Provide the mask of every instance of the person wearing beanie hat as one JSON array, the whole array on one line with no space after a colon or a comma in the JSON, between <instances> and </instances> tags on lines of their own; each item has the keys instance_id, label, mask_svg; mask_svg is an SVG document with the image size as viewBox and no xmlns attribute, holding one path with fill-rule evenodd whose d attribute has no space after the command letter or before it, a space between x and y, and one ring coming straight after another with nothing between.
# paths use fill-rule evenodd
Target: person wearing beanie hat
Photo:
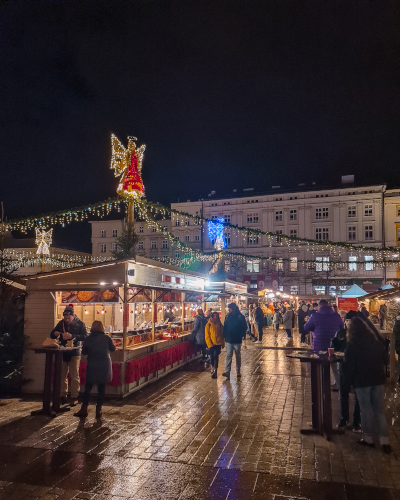
<instances>
[{"instance_id":1,"label":"person wearing beanie hat","mask_svg":"<svg viewBox=\"0 0 400 500\"><path fill-rule=\"evenodd\" d=\"M244 317L240 312L236 304L231 302L228 306L229 312L225 319L223 330L223 336L225 340L227 353L226 356L226 367L225 371L222 375L228 379L230 379L230 375L233 352L235 352L236 360L236 366L237 376L241 377L241 347L243 338L245 338L247 327L246 321Z\"/></svg>"},{"instance_id":2,"label":"person wearing beanie hat","mask_svg":"<svg viewBox=\"0 0 400 500\"><path fill-rule=\"evenodd\" d=\"M69 402L71 406L75 406L78 402L78 398L80 387L79 369L81 357L81 351L78 342L83 342L86 337L86 325L75 315L73 305L71 304L66 306L63 312L63 318L50 333L50 337L54 339L59 339L61 345L66 348L68 340L73 340L74 349L63 353L62 374L61 403L66 405L68 392L68 372L70 373L71 381L71 394Z\"/></svg>"}]
</instances>

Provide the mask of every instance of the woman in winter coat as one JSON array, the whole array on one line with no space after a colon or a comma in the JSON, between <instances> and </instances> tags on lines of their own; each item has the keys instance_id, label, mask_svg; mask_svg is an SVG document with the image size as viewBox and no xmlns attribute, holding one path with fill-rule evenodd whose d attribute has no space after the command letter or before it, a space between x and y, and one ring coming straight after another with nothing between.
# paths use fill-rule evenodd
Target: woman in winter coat
<instances>
[{"instance_id":1,"label":"woman in winter coat","mask_svg":"<svg viewBox=\"0 0 400 500\"><path fill-rule=\"evenodd\" d=\"M208 363L206 339L205 341L205 327L209 319L205 317L202 308L197 309L197 314L194 320L194 326L192 332L193 339L196 341L197 346L201 349L202 355L200 362Z\"/></svg>"},{"instance_id":2,"label":"woman in winter coat","mask_svg":"<svg viewBox=\"0 0 400 500\"><path fill-rule=\"evenodd\" d=\"M305 346L305 340L306 332L304 328L304 325L306 321L305 318L307 317L308 313L308 308L306 305L302 305L302 306L298 311L298 324L299 332L301 336L301 346Z\"/></svg>"},{"instance_id":3,"label":"woman in winter coat","mask_svg":"<svg viewBox=\"0 0 400 500\"><path fill-rule=\"evenodd\" d=\"M217 378L217 373L219 357L221 350L225 345L223 334L223 326L220 319L219 313L214 312L208 322L205 328L205 338L208 349L209 349L211 366L211 378Z\"/></svg>"},{"instance_id":4,"label":"woman in winter coat","mask_svg":"<svg viewBox=\"0 0 400 500\"><path fill-rule=\"evenodd\" d=\"M363 438L357 441L360 445L374 447L372 427L374 417L377 431L383 451L388 454L392 451L389 443L387 423L384 413L384 387L386 378L385 367L387 355L383 343L378 340L375 333L361 317L353 317L350 322L349 329L349 339L346 346L343 364L343 372L350 383L354 386L361 409L361 419Z\"/></svg>"},{"instance_id":5,"label":"woman in winter coat","mask_svg":"<svg viewBox=\"0 0 400 500\"><path fill-rule=\"evenodd\" d=\"M92 325L90 335L85 338L82 349L82 354L87 356L86 385L81 408L74 416L86 418L88 415L88 407L91 390L95 384L98 388L96 411L96 418L101 418L106 384L112 381L112 365L110 353L115 351L115 346L110 337L105 334L103 325L101 321L94 321Z\"/></svg>"},{"instance_id":6,"label":"woman in winter coat","mask_svg":"<svg viewBox=\"0 0 400 500\"><path fill-rule=\"evenodd\" d=\"M284 314L283 313L283 318L282 323L283 321L283 328L285 329L288 338L291 338L292 320L293 312L291 307L288 307Z\"/></svg>"},{"instance_id":7,"label":"woman in winter coat","mask_svg":"<svg viewBox=\"0 0 400 500\"><path fill-rule=\"evenodd\" d=\"M273 321L272 319L273 327L274 329L278 331L279 329L279 324L280 314L278 309L275 309L273 316Z\"/></svg>"}]
</instances>

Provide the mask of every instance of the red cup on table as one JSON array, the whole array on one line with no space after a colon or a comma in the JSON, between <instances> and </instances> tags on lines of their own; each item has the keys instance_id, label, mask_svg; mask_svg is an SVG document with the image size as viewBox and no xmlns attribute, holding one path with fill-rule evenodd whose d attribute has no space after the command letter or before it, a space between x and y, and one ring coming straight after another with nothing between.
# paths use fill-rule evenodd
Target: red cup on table
<instances>
[{"instance_id":1,"label":"red cup on table","mask_svg":"<svg viewBox=\"0 0 400 500\"><path fill-rule=\"evenodd\" d=\"M331 357L334 355L334 348L328 348L328 356Z\"/></svg>"}]
</instances>

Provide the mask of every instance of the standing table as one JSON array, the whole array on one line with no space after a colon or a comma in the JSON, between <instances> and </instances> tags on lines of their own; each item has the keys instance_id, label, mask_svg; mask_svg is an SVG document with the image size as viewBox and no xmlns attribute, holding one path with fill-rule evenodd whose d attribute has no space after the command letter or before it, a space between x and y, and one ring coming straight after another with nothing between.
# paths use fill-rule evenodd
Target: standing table
<instances>
[{"instance_id":1,"label":"standing table","mask_svg":"<svg viewBox=\"0 0 400 500\"><path fill-rule=\"evenodd\" d=\"M32 411L30 415L48 415L53 418L57 416L57 413L69 411L70 407L61 407L61 373L63 358L63 352L70 350L76 349L76 347L68 348L50 348L43 347L34 349L35 354L45 354L45 371L43 397L43 406L41 410ZM53 358L54 360L54 379L53 376Z\"/></svg>"},{"instance_id":2,"label":"standing table","mask_svg":"<svg viewBox=\"0 0 400 500\"><path fill-rule=\"evenodd\" d=\"M301 429L301 434L316 434L325 435L327 440L331 439L332 434L343 434L345 430L339 429L333 429L332 424L332 411L331 394L330 371L330 367L332 363L336 363L343 360L334 355L330 357L326 354L317 354L318 357L310 357L315 351L308 351L304 353L287 353L287 357L300 360L301 363L310 363L311 379L312 422L312 427L308 429Z\"/></svg>"}]
</instances>

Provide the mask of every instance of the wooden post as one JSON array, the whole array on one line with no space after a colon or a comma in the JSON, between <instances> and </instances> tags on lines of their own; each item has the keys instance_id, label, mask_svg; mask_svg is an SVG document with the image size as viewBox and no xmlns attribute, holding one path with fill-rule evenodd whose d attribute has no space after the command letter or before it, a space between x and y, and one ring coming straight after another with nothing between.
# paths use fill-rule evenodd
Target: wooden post
<instances>
[{"instance_id":1,"label":"wooden post","mask_svg":"<svg viewBox=\"0 0 400 500\"><path fill-rule=\"evenodd\" d=\"M227 297L223 296L221 298L221 322L224 323L226 314L226 298Z\"/></svg>"},{"instance_id":2,"label":"wooden post","mask_svg":"<svg viewBox=\"0 0 400 500\"><path fill-rule=\"evenodd\" d=\"M186 333L185 332L185 318L186 314L185 307L185 294L183 291L181 294L182 313L181 321L182 323L182 334Z\"/></svg>"},{"instance_id":3,"label":"wooden post","mask_svg":"<svg viewBox=\"0 0 400 500\"><path fill-rule=\"evenodd\" d=\"M157 309L156 294L156 290L153 289L151 292L152 300L152 337L151 342L154 343L155 341L155 324L157 321Z\"/></svg>"}]
</instances>

